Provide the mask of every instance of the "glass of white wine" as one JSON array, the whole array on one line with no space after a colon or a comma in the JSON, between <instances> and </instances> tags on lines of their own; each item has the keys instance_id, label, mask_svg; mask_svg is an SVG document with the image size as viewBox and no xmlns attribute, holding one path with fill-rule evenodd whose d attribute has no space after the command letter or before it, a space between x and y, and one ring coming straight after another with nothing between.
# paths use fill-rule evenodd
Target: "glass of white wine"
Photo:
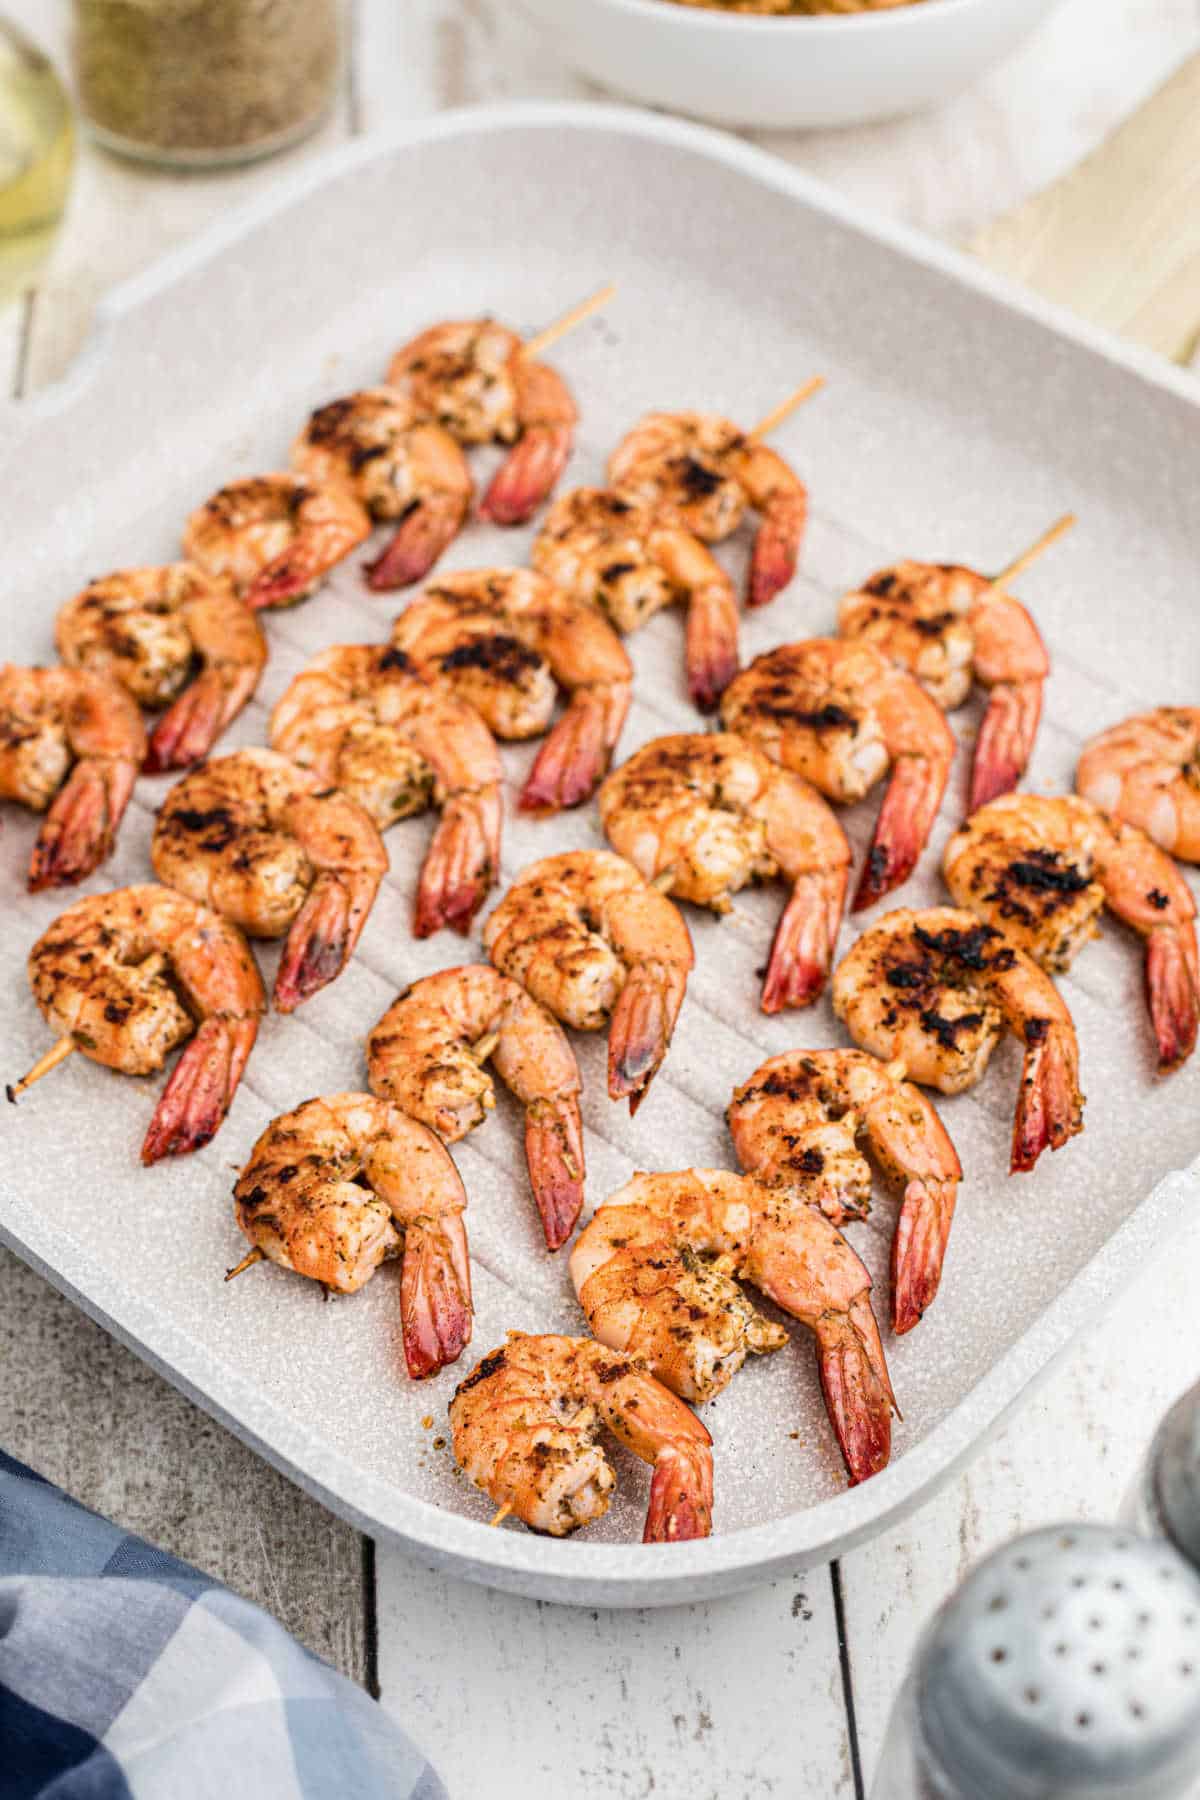
<instances>
[{"instance_id":1,"label":"glass of white wine","mask_svg":"<svg viewBox=\"0 0 1200 1800\"><path fill-rule=\"evenodd\" d=\"M74 154L74 130L70 101L48 58L15 26L0 16L0 305L27 288L51 244L65 204Z\"/></svg>"}]
</instances>

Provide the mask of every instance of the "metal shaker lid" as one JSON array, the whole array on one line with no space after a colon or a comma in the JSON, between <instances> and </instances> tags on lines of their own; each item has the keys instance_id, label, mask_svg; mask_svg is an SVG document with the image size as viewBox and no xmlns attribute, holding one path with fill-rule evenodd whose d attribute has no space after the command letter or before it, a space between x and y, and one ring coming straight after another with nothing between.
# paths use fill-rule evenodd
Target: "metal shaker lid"
<instances>
[{"instance_id":1,"label":"metal shaker lid","mask_svg":"<svg viewBox=\"0 0 1200 1800\"><path fill-rule=\"evenodd\" d=\"M1030 1533L1001 1548L978 1567L933 1622L917 1676L917 1708L925 1741L957 1791L978 1800L1161 1800L1182 1794L1200 1773L1200 1577L1171 1545L1106 1526L1077 1524Z\"/></svg>"},{"instance_id":2,"label":"metal shaker lid","mask_svg":"<svg viewBox=\"0 0 1200 1800\"><path fill-rule=\"evenodd\" d=\"M1198 1385L1177 1401L1161 1423L1151 1450L1151 1480L1154 1497L1164 1528L1178 1547L1194 1566L1200 1569L1200 1389Z\"/></svg>"}]
</instances>

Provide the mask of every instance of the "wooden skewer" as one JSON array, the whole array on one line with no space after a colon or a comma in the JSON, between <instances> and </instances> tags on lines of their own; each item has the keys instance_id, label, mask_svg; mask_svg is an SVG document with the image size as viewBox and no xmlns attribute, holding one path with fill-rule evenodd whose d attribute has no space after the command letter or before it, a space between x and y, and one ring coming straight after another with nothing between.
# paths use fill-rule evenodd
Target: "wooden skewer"
<instances>
[{"instance_id":1,"label":"wooden skewer","mask_svg":"<svg viewBox=\"0 0 1200 1800\"><path fill-rule=\"evenodd\" d=\"M608 283L524 343L521 353L524 358L536 358L587 318L610 302L617 292L615 283Z\"/></svg>"},{"instance_id":2,"label":"wooden skewer","mask_svg":"<svg viewBox=\"0 0 1200 1800\"><path fill-rule=\"evenodd\" d=\"M480 1064L484 1063L491 1055L500 1041L500 1032L492 1032L484 1035L471 1047L471 1057Z\"/></svg>"},{"instance_id":3,"label":"wooden skewer","mask_svg":"<svg viewBox=\"0 0 1200 1800\"><path fill-rule=\"evenodd\" d=\"M246 1254L236 1266L226 1272L224 1281L229 1282L253 1265L260 1261L265 1259L265 1252L259 1247L255 1246Z\"/></svg>"},{"instance_id":4,"label":"wooden skewer","mask_svg":"<svg viewBox=\"0 0 1200 1800\"><path fill-rule=\"evenodd\" d=\"M1044 551L1060 538L1077 523L1074 513L1065 513L1009 564L991 579L990 586L993 590L1003 589L1042 555Z\"/></svg>"},{"instance_id":5,"label":"wooden skewer","mask_svg":"<svg viewBox=\"0 0 1200 1800\"><path fill-rule=\"evenodd\" d=\"M766 415L747 435L749 442L757 442L770 434L788 417L825 385L825 377L818 375L811 378L797 388Z\"/></svg>"},{"instance_id":6,"label":"wooden skewer","mask_svg":"<svg viewBox=\"0 0 1200 1800\"><path fill-rule=\"evenodd\" d=\"M16 1083L7 1086L6 1091L9 1102L15 1104L22 1093L65 1060L76 1048L74 1041L70 1036L64 1036L57 1041L32 1067L25 1076Z\"/></svg>"},{"instance_id":7,"label":"wooden skewer","mask_svg":"<svg viewBox=\"0 0 1200 1800\"><path fill-rule=\"evenodd\" d=\"M489 1522L489 1526L494 1528L500 1525L503 1521L513 1510L513 1503L510 1501L504 1503L497 1511Z\"/></svg>"}]
</instances>

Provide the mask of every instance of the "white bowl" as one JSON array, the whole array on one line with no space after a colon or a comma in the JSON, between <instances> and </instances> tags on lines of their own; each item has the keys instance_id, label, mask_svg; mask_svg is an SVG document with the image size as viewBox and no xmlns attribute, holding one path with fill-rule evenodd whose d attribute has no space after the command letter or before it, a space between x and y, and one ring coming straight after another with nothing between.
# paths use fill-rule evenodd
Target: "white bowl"
<instances>
[{"instance_id":1,"label":"white bowl","mask_svg":"<svg viewBox=\"0 0 1200 1800\"><path fill-rule=\"evenodd\" d=\"M586 77L643 103L672 109L722 125L743 128L789 128L844 125L897 116L944 100L979 76L1049 12L1056 0L935 0L859 14L762 16L730 13L663 0L520 0L525 11L557 38L564 57Z\"/></svg>"}]
</instances>

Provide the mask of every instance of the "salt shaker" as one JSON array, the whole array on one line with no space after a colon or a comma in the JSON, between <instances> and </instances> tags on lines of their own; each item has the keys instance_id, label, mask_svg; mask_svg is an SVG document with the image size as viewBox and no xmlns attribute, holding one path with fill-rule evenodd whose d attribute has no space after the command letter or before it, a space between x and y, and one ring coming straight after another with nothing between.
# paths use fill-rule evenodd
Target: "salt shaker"
<instances>
[{"instance_id":1,"label":"salt shaker","mask_svg":"<svg viewBox=\"0 0 1200 1800\"><path fill-rule=\"evenodd\" d=\"M941 1609L926 1631L890 1722L872 1800L1166 1800L1194 1792L1200 1776L1200 1576L1171 1544L1112 1527L1082 1524L1044 1529L1016 1539L985 1560Z\"/></svg>"},{"instance_id":2,"label":"salt shaker","mask_svg":"<svg viewBox=\"0 0 1200 1800\"><path fill-rule=\"evenodd\" d=\"M1160 1424L1122 1510L1122 1518L1139 1531L1169 1539L1194 1567L1200 1570L1200 1384L1195 1385L1175 1403Z\"/></svg>"}]
</instances>

